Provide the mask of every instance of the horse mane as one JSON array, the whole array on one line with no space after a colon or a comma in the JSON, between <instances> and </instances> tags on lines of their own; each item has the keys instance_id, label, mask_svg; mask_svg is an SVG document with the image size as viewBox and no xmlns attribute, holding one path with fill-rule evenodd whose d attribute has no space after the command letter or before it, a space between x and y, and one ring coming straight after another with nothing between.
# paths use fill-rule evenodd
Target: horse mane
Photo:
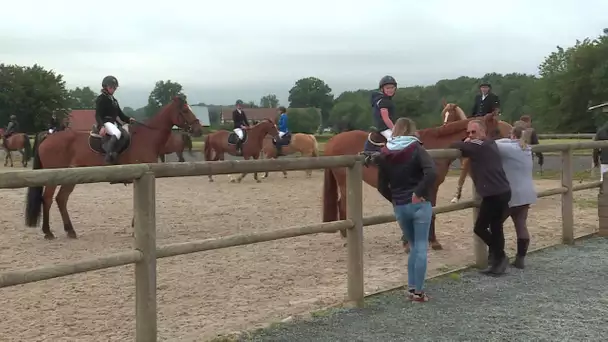
<instances>
[{"instance_id":1,"label":"horse mane","mask_svg":"<svg viewBox=\"0 0 608 342\"><path fill-rule=\"evenodd\" d=\"M466 114L464 112L457 104L455 107L456 108L456 112L459 116L461 120L467 120Z\"/></svg>"},{"instance_id":2,"label":"horse mane","mask_svg":"<svg viewBox=\"0 0 608 342\"><path fill-rule=\"evenodd\" d=\"M467 119L466 115L462 109L456 104L450 103L448 103L444 105L444 107L441 112L441 116L442 120L445 120L445 117L446 113L450 107L453 107L460 120L465 120Z\"/></svg>"},{"instance_id":3,"label":"horse mane","mask_svg":"<svg viewBox=\"0 0 608 342\"><path fill-rule=\"evenodd\" d=\"M429 128L418 130L418 134L421 140L436 138L447 136L459 133L467 128L468 124L471 119L467 119L448 123L442 126Z\"/></svg>"}]
</instances>

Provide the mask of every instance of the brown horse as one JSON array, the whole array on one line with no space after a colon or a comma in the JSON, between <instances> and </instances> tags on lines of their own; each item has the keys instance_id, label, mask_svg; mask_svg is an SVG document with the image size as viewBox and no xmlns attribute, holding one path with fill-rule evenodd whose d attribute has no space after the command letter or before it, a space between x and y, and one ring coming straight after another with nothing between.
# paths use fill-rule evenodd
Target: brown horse
<instances>
[{"instance_id":1,"label":"brown horse","mask_svg":"<svg viewBox=\"0 0 608 342\"><path fill-rule=\"evenodd\" d=\"M299 153L303 156L308 157L318 157L318 144L314 134L296 133L291 136L289 144L281 147L281 156L287 156L295 153ZM272 137L267 136L264 140L262 154L263 158L270 159L278 158L278 151L273 141ZM312 170L305 170L307 177L311 177L312 173ZM287 171L282 171L285 179L287 176ZM267 178L269 174L267 171L262 178Z\"/></svg>"},{"instance_id":2,"label":"brown horse","mask_svg":"<svg viewBox=\"0 0 608 342\"><path fill-rule=\"evenodd\" d=\"M343 168L325 169L323 196L323 222L346 219L346 170ZM375 140L375 145L384 144L380 134L355 130L341 133L333 137L325 144L324 156L356 155L363 151L368 140ZM417 132L419 138L423 143L426 149L441 149L448 148L451 143L463 140L466 136L467 123L472 119L468 119L433 128L423 129ZM435 207L439 187L445 179L451 160L447 159L435 160L437 171L437 179L435 183L431 202ZM378 169L372 165L363 168L363 180L372 187L377 187ZM433 216L430 229L429 240L433 249L438 250L443 248L437 240L435 232L435 216ZM480 118L485 124L489 131L494 130L497 124L497 120L494 115L490 114ZM405 250L409 250L408 242L404 242ZM341 231L342 236L346 235L346 231Z\"/></svg>"},{"instance_id":3,"label":"brown horse","mask_svg":"<svg viewBox=\"0 0 608 342\"><path fill-rule=\"evenodd\" d=\"M190 156L193 156L192 148L193 148L191 136L186 132L180 132L172 132L167 142L161 151L159 157L161 162L165 163L165 155L167 154L176 153L179 162L185 162L183 155L184 150L187 149Z\"/></svg>"},{"instance_id":4,"label":"brown horse","mask_svg":"<svg viewBox=\"0 0 608 342\"><path fill-rule=\"evenodd\" d=\"M467 119L462 109L456 104L443 102L444 108L441 113L444 125L449 123ZM451 203L456 203L461 199L463 186L470 171L470 160L467 158L460 158L461 171L459 177L456 190ZM496 137L505 138L509 137L513 127L504 121L499 121L497 127L498 131L491 135Z\"/></svg>"},{"instance_id":5,"label":"brown horse","mask_svg":"<svg viewBox=\"0 0 608 342\"><path fill-rule=\"evenodd\" d=\"M10 166L14 168L13 161L11 151L16 151L20 152L22 158L21 161L23 167L27 167L29 159L32 157L32 150L31 143L27 134L23 133L15 133L6 139L6 146L3 146L5 153L5 160L4 167L8 166L8 162L10 159ZM0 136L4 135L4 129L0 127Z\"/></svg>"},{"instance_id":6,"label":"brown horse","mask_svg":"<svg viewBox=\"0 0 608 342\"><path fill-rule=\"evenodd\" d=\"M244 141L242 144L242 157L246 160L252 158L257 160L262 150L264 138L269 134L274 137L278 137L278 131L274 122L270 119L264 119L257 124L244 130ZM236 144L238 138L235 133L224 130L220 130L206 136L203 149L204 157L206 161L220 161L225 159L225 153L235 156L237 155ZM243 172L236 180L239 184L247 174ZM254 179L260 184L257 173L254 173ZM213 182L213 177L209 175L209 182ZM235 182L234 179L231 178L231 182Z\"/></svg>"},{"instance_id":7,"label":"brown horse","mask_svg":"<svg viewBox=\"0 0 608 342\"><path fill-rule=\"evenodd\" d=\"M192 132L194 136L202 134L202 127L189 106L183 98L177 96L173 101L161 108L159 113L145 123L133 125L130 129L130 137L125 137L118 159L119 164L157 163L159 153L169 137L173 124ZM34 144L34 169L43 169L92 166L104 166L104 156L101 147L101 137L94 133L81 132L68 129L47 135L43 133L37 135ZM30 187L27 192L25 216L26 225L30 227L37 227L41 211L43 215L42 230L46 239L55 239L49 224L50 211L56 186ZM75 184L61 186L55 200L62 217L65 232L70 239L77 237L67 209L67 203L70 195L75 188Z\"/></svg>"}]
</instances>

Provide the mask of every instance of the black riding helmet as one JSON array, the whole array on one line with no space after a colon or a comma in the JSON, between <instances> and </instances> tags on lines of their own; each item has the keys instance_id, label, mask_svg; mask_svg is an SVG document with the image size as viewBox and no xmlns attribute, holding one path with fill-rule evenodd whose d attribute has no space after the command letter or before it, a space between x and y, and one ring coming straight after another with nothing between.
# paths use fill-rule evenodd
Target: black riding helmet
<instances>
[{"instance_id":1,"label":"black riding helmet","mask_svg":"<svg viewBox=\"0 0 608 342\"><path fill-rule=\"evenodd\" d=\"M487 86L488 88L492 88L490 83L486 81L482 82L479 86L480 88L484 86Z\"/></svg>"},{"instance_id":2,"label":"black riding helmet","mask_svg":"<svg viewBox=\"0 0 608 342\"><path fill-rule=\"evenodd\" d=\"M119 84L117 79L113 76L106 76L102 81L102 88L111 87L118 88Z\"/></svg>"},{"instance_id":3,"label":"black riding helmet","mask_svg":"<svg viewBox=\"0 0 608 342\"><path fill-rule=\"evenodd\" d=\"M239 99L239 100L236 101L236 105L242 105L245 103L243 101Z\"/></svg>"},{"instance_id":4,"label":"black riding helmet","mask_svg":"<svg viewBox=\"0 0 608 342\"><path fill-rule=\"evenodd\" d=\"M397 82L394 77L387 75L383 77L382 77L379 83L379 89L381 89L386 85L391 84L397 87Z\"/></svg>"}]
</instances>

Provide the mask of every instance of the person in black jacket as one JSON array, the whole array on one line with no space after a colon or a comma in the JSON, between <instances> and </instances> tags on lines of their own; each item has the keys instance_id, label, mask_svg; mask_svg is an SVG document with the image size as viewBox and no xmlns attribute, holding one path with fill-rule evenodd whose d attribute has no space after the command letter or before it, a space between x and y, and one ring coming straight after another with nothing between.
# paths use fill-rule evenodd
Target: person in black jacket
<instances>
[{"instance_id":1,"label":"person in black jacket","mask_svg":"<svg viewBox=\"0 0 608 342\"><path fill-rule=\"evenodd\" d=\"M411 245L408 263L408 275L409 295L411 300L424 302L429 300L423 290L424 282L426 276L428 239L432 215L432 205L430 200L437 175L435 167L435 163L416 136L414 136L416 129L414 122L407 118L401 118L396 121L393 130L392 138L380 152L372 158L379 167L378 182L378 191L389 201L393 204L395 215L405 238Z\"/></svg>"},{"instance_id":2,"label":"person in black jacket","mask_svg":"<svg viewBox=\"0 0 608 342\"><path fill-rule=\"evenodd\" d=\"M55 113L53 113L50 120L49 119L48 132L50 134L60 129L57 117Z\"/></svg>"},{"instance_id":3,"label":"person in black jacket","mask_svg":"<svg viewBox=\"0 0 608 342\"><path fill-rule=\"evenodd\" d=\"M600 180L603 181L604 173L608 172L608 148L599 148L593 150L593 168L600 168ZM608 122L599 128L594 137L593 141L599 141L608 140ZM601 192L603 187L600 187Z\"/></svg>"},{"instance_id":4,"label":"person in black jacket","mask_svg":"<svg viewBox=\"0 0 608 342\"><path fill-rule=\"evenodd\" d=\"M7 145L7 139L15 133L17 133L19 129L19 127L16 116L11 114L9 123L8 123L6 128L2 137L3 141L3 146L6 150L8 148Z\"/></svg>"},{"instance_id":5,"label":"person in black jacket","mask_svg":"<svg viewBox=\"0 0 608 342\"><path fill-rule=\"evenodd\" d=\"M471 159L471 175L476 191L482 199L477 219L474 226L474 233L485 242L489 249L489 268L484 272L497 275L504 274L508 265L508 260L504 251L505 241L503 227L503 215L509 208L509 203L511 196L510 185L502 166L502 162L496 142L492 139L486 139L485 128L482 122L477 120L473 120L468 124L467 131L468 137L463 141L453 143L451 147L461 150L463 157Z\"/></svg>"},{"instance_id":6,"label":"person in black jacket","mask_svg":"<svg viewBox=\"0 0 608 342\"><path fill-rule=\"evenodd\" d=\"M238 139L236 146L237 155L242 155L242 146L244 135L243 130L248 128L250 125L246 115L242 108L243 102L242 100L236 100L236 109L233 111L232 116L234 125L233 132L237 135Z\"/></svg>"},{"instance_id":7,"label":"person in black jacket","mask_svg":"<svg viewBox=\"0 0 608 342\"><path fill-rule=\"evenodd\" d=\"M109 164L115 164L117 156L116 146L122 135L122 133L118 126L117 117L125 123L130 123L136 120L125 115L121 109L116 99L113 95L119 86L117 79L113 76L106 76L102 81L102 88L101 93L96 100L96 109L95 116L98 129L104 128L107 135L110 135L110 139L103 145L106 152L105 161Z\"/></svg>"},{"instance_id":8,"label":"person in black jacket","mask_svg":"<svg viewBox=\"0 0 608 342\"><path fill-rule=\"evenodd\" d=\"M491 92L491 84L487 82L481 83L479 88L481 92L475 98L473 107L471 113L471 117L482 117L490 113L498 112L500 108L500 102L499 97L495 94Z\"/></svg>"}]
</instances>

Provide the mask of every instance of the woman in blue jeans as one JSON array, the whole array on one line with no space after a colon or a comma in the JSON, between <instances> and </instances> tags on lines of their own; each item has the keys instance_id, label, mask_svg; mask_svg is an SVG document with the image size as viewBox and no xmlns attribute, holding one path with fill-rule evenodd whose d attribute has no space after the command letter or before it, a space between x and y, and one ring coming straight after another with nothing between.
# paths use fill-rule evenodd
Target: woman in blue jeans
<instances>
[{"instance_id":1,"label":"woman in blue jeans","mask_svg":"<svg viewBox=\"0 0 608 342\"><path fill-rule=\"evenodd\" d=\"M393 130L393 136L379 154L374 157L374 161L379 166L378 190L386 199L392 202L397 220L407 240L411 246L408 262L408 295L411 300L417 302L427 302L428 298L424 291L424 283L426 275L427 261L428 238L432 214L432 206L429 200L436 177L435 163L419 141L414 135L416 130L415 123L407 118L401 118L396 121Z\"/></svg>"}]
</instances>

